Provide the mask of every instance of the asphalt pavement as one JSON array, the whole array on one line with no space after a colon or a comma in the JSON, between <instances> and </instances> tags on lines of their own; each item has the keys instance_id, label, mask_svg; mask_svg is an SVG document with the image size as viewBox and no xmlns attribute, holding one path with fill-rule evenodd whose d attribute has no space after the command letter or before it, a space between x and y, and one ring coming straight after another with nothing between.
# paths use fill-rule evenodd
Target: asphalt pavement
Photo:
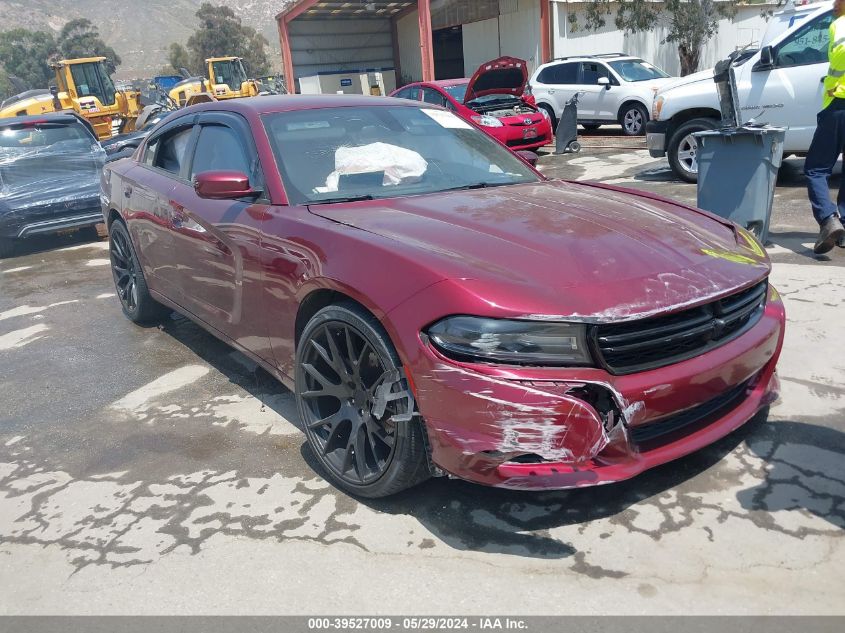
<instances>
[{"instance_id":1,"label":"asphalt pavement","mask_svg":"<svg viewBox=\"0 0 845 633\"><path fill-rule=\"evenodd\" d=\"M842 614L845 610L842 570L845 566L845 337L841 336L845 302L845 249L819 259L810 252L816 233L803 186L800 160L788 159L777 188L769 251L774 263L772 281L784 297L789 322L780 367L782 398L771 409L712 447L621 484L565 492L527 493L485 488L454 480L436 478L394 499L357 501L321 480L301 432L292 395L261 370L184 318L174 316L160 327L139 328L123 318L111 282L106 243L87 236L40 241L19 256L0 261L0 614L560 614ZM694 202L695 186L675 182L664 161L651 159L641 146L603 148L589 145L578 155L541 157L540 166L548 176L603 181Z\"/></svg>"}]
</instances>

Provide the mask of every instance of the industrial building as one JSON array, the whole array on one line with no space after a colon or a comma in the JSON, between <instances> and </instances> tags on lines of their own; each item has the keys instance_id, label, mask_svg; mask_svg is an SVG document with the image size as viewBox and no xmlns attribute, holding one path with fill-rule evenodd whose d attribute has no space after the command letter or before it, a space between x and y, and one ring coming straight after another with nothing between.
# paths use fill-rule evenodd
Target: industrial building
<instances>
[{"instance_id":1,"label":"industrial building","mask_svg":"<svg viewBox=\"0 0 845 633\"><path fill-rule=\"evenodd\" d=\"M626 34L616 28L611 15L605 28L591 32L584 28L586 3L566 0L357 0L347 1L293 0L276 16L287 84L299 91L301 78L308 77L307 92L320 82L322 91L367 92L366 85L374 92L414 81L471 76L479 64L505 54L525 59L530 71L554 57L623 51L642 57L672 74L680 73L677 50L673 44L665 42L665 27L644 33ZM758 44L766 23L765 10L776 10L776 5L766 2L740 8L734 17L721 19L718 32L702 49L702 65L709 66L739 47Z\"/></svg>"},{"instance_id":2,"label":"industrial building","mask_svg":"<svg viewBox=\"0 0 845 633\"><path fill-rule=\"evenodd\" d=\"M396 86L413 81L464 77L485 61L507 54L526 59L531 69L550 58L551 44L550 0L481 0L349 1L297 0L286 7L277 17L285 75L290 89L303 87L302 78L323 77L324 86L350 92L360 92L359 81L353 75L384 73L394 75Z\"/></svg>"}]
</instances>

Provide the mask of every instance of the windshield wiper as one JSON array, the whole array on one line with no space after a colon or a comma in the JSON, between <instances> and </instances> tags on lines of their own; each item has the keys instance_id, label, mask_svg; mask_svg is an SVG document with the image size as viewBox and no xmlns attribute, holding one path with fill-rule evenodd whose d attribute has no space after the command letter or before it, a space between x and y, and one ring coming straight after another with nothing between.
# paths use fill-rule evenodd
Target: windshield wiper
<instances>
[{"instance_id":1,"label":"windshield wiper","mask_svg":"<svg viewBox=\"0 0 845 633\"><path fill-rule=\"evenodd\" d=\"M438 192L448 191L469 190L488 188L493 187L510 185L516 183L504 182L480 182L471 184L459 186L451 188L440 190Z\"/></svg>"},{"instance_id":2,"label":"windshield wiper","mask_svg":"<svg viewBox=\"0 0 845 633\"><path fill-rule=\"evenodd\" d=\"M312 205L327 204L338 203L353 202L357 201L374 200L375 198L370 194L363 194L365 195L342 197L336 197L310 201L307 204Z\"/></svg>"}]
</instances>

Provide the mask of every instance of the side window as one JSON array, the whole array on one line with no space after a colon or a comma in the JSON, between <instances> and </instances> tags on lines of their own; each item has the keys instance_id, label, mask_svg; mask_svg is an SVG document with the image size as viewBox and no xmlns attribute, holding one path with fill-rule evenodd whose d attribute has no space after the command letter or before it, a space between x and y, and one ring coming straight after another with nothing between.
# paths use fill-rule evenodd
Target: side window
<instances>
[{"instance_id":1,"label":"side window","mask_svg":"<svg viewBox=\"0 0 845 633\"><path fill-rule=\"evenodd\" d=\"M433 89L429 88L423 88L422 92L423 96L423 100L427 103L446 107L447 101L444 96L437 91Z\"/></svg>"},{"instance_id":2,"label":"side window","mask_svg":"<svg viewBox=\"0 0 845 633\"><path fill-rule=\"evenodd\" d=\"M197 143L191 168L191 180L199 173L210 171L238 171L248 175L251 171L244 144L238 134L231 128L221 125L205 125L201 129Z\"/></svg>"},{"instance_id":3,"label":"side window","mask_svg":"<svg viewBox=\"0 0 845 633\"><path fill-rule=\"evenodd\" d=\"M153 140L146 145L143 161L144 164L152 167L154 164L155 155L159 144L159 138Z\"/></svg>"},{"instance_id":4,"label":"side window","mask_svg":"<svg viewBox=\"0 0 845 633\"><path fill-rule=\"evenodd\" d=\"M582 79L580 83L587 85L597 85L599 77L605 77L610 79L610 75L607 67L603 64L595 62L582 62Z\"/></svg>"},{"instance_id":5,"label":"side window","mask_svg":"<svg viewBox=\"0 0 845 633\"><path fill-rule=\"evenodd\" d=\"M178 176L185 161L189 141L193 128L189 127L161 137L154 142L155 149L151 152L149 146L147 151L149 156L152 152L152 166L171 173Z\"/></svg>"},{"instance_id":6,"label":"side window","mask_svg":"<svg viewBox=\"0 0 845 633\"><path fill-rule=\"evenodd\" d=\"M775 66L780 67L785 67L824 63L828 62L829 29L832 19L832 14L828 13L805 25L783 40L777 47L775 55Z\"/></svg>"},{"instance_id":7,"label":"side window","mask_svg":"<svg viewBox=\"0 0 845 633\"><path fill-rule=\"evenodd\" d=\"M551 65L543 69L538 76L537 81L543 84L578 84L578 62L570 62Z\"/></svg>"},{"instance_id":8,"label":"side window","mask_svg":"<svg viewBox=\"0 0 845 633\"><path fill-rule=\"evenodd\" d=\"M404 89L396 96L403 98L413 100L420 100L421 90L419 86L413 86Z\"/></svg>"}]
</instances>

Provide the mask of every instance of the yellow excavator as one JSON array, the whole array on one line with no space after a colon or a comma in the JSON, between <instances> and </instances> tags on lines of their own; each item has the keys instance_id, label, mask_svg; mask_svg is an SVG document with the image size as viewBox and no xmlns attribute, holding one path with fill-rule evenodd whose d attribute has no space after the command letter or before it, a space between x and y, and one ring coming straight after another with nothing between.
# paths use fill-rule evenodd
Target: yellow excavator
<instances>
[{"instance_id":1,"label":"yellow excavator","mask_svg":"<svg viewBox=\"0 0 845 633\"><path fill-rule=\"evenodd\" d=\"M181 107L205 101L221 100L244 97L253 97L259 95L259 85L255 80L249 79L243 65L242 57L214 57L205 60L206 72L205 77L188 77L173 86L168 95ZM186 71L182 73L187 75Z\"/></svg>"},{"instance_id":2,"label":"yellow excavator","mask_svg":"<svg viewBox=\"0 0 845 633\"><path fill-rule=\"evenodd\" d=\"M63 60L50 64L55 71L56 85L47 90L29 90L9 98L0 104L0 118L43 114L49 112L73 110L89 121L100 140L110 139L113 135L134 131L135 122L141 109L139 91L117 91L107 71L105 56Z\"/></svg>"}]
</instances>

